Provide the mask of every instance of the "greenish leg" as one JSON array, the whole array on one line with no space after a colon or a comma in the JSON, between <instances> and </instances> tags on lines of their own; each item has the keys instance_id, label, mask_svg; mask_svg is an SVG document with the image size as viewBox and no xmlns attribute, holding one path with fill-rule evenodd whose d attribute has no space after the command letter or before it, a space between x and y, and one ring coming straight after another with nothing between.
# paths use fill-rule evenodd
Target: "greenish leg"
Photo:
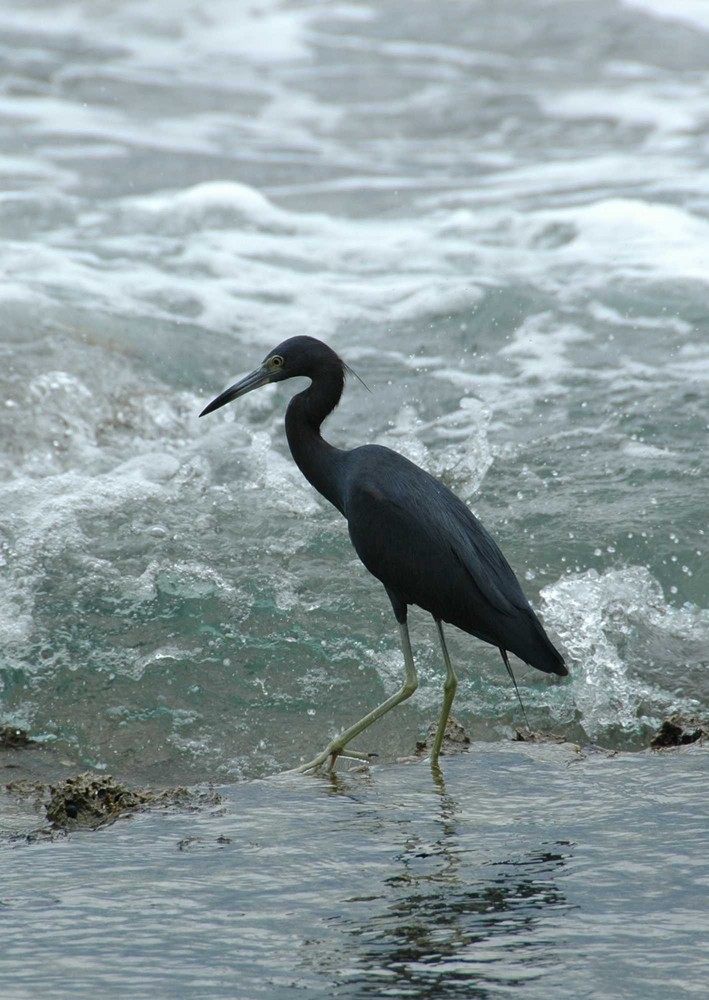
<instances>
[{"instance_id":1,"label":"greenish leg","mask_svg":"<svg viewBox=\"0 0 709 1000\"><path fill-rule=\"evenodd\" d=\"M404 655L406 670L406 679L400 690L393 695L360 720L338 736L319 754L311 761L284 773L303 773L314 770L330 758L330 771L334 767L335 761L340 754L358 759L368 760L370 755L352 752L343 753L344 749L350 741L354 739L375 722L396 706L413 695L419 685L411 648L407 624L404 622L399 624L402 648Z\"/></svg>"},{"instance_id":2,"label":"greenish leg","mask_svg":"<svg viewBox=\"0 0 709 1000\"><path fill-rule=\"evenodd\" d=\"M442 625L440 619L435 619L446 668L446 679L444 683L444 698L434 744L431 755L431 766L438 767L438 760L451 708L457 689L457 677L452 666L445 641Z\"/></svg>"}]
</instances>

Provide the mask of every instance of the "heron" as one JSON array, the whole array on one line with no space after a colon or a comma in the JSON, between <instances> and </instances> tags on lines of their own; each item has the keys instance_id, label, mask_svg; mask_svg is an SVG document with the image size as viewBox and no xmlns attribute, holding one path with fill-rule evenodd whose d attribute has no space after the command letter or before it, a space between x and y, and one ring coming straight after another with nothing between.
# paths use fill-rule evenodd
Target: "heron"
<instances>
[{"instance_id":1,"label":"heron","mask_svg":"<svg viewBox=\"0 0 709 1000\"><path fill-rule=\"evenodd\" d=\"M315 338L303 335L289 338L270 351L256 369L219 394L202 410L201 417L260 387L295 377L309 377L310 385L290 399L285 416L286 437L294 461L310 484L346 518L352 545L367 570L385 586L399 629L406 676L399 690L329 742L323 751L293 771L312 772L328 761L331 771L339 755L368 761L372 755L351 750L348 745L376 721L415 693L418 681L407 624L408 608L415 605L430 613L435 622L446 672L442 705L430 757L431 765L436 769L458 682L446 645L442 623L450 624L497 648L514 683L508 652L541 671L561 676L569 674L563 658L551 642L498 545L468 507L445 484L394 450L370 443L347 451L330 445L321 435L321 426L340 401L350 369L332 348Z\"/></svg>"}]
</instances>

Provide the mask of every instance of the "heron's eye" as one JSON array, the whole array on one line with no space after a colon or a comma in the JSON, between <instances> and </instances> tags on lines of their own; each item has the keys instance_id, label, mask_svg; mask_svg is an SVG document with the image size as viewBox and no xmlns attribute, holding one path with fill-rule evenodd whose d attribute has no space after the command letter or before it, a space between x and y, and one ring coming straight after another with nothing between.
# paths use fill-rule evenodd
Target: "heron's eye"
<instances>
[{"instance_id":1,"label":"heron's eye","mask_svg":"<svg viewBox=\"0 0 709 1000\"><path fill-rule=\"evenodd\" d=\"M270 359L270 363L271 367L276 368L282 368L284 364L284 359L280 356L276 355Z\"/></svg>"}]
</instances>

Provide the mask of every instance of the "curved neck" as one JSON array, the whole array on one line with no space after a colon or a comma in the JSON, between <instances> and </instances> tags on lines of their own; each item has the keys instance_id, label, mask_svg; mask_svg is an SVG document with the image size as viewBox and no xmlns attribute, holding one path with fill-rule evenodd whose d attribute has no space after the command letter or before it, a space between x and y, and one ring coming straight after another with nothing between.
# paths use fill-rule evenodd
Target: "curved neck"
<instances>
[{"instance_id":1,"label":"curved neck","mask_svg":"<svg viewBox=\"0 0 709 1000\"><path fill-rule=\"evenodd\" d=\"M292 398L287 408L285 421L286 435L292 456L301 471L315 489L344 514L344 503L341 493L338 475L341 459L345 452L332 446L321 437L320 428L323 421L339 402L344 386L344 375L342 370L330 370L313 374L311 386Z\"/></svg>"}]
</instances>

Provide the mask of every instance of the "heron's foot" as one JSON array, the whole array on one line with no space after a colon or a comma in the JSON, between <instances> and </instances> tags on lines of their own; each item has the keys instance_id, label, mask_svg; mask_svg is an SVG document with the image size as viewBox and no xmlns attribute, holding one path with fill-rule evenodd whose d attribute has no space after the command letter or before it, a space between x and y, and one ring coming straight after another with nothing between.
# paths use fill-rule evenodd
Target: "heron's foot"
<instances>
[{"instance_id":1,"label":"heron's foot","mask_svg":"<svg viewBox=\"0 0 709 1000\"><path fill-rule=\"evenodd\" d=\"M357 760L369 763L378 755L374 753L363 753L348 749L336 743L331 743L328 747L309 762L284 772L286 774L308 773L316 770L329 760L328 771L333 772L338 757Z\"/></svg>"}]
</instances>

